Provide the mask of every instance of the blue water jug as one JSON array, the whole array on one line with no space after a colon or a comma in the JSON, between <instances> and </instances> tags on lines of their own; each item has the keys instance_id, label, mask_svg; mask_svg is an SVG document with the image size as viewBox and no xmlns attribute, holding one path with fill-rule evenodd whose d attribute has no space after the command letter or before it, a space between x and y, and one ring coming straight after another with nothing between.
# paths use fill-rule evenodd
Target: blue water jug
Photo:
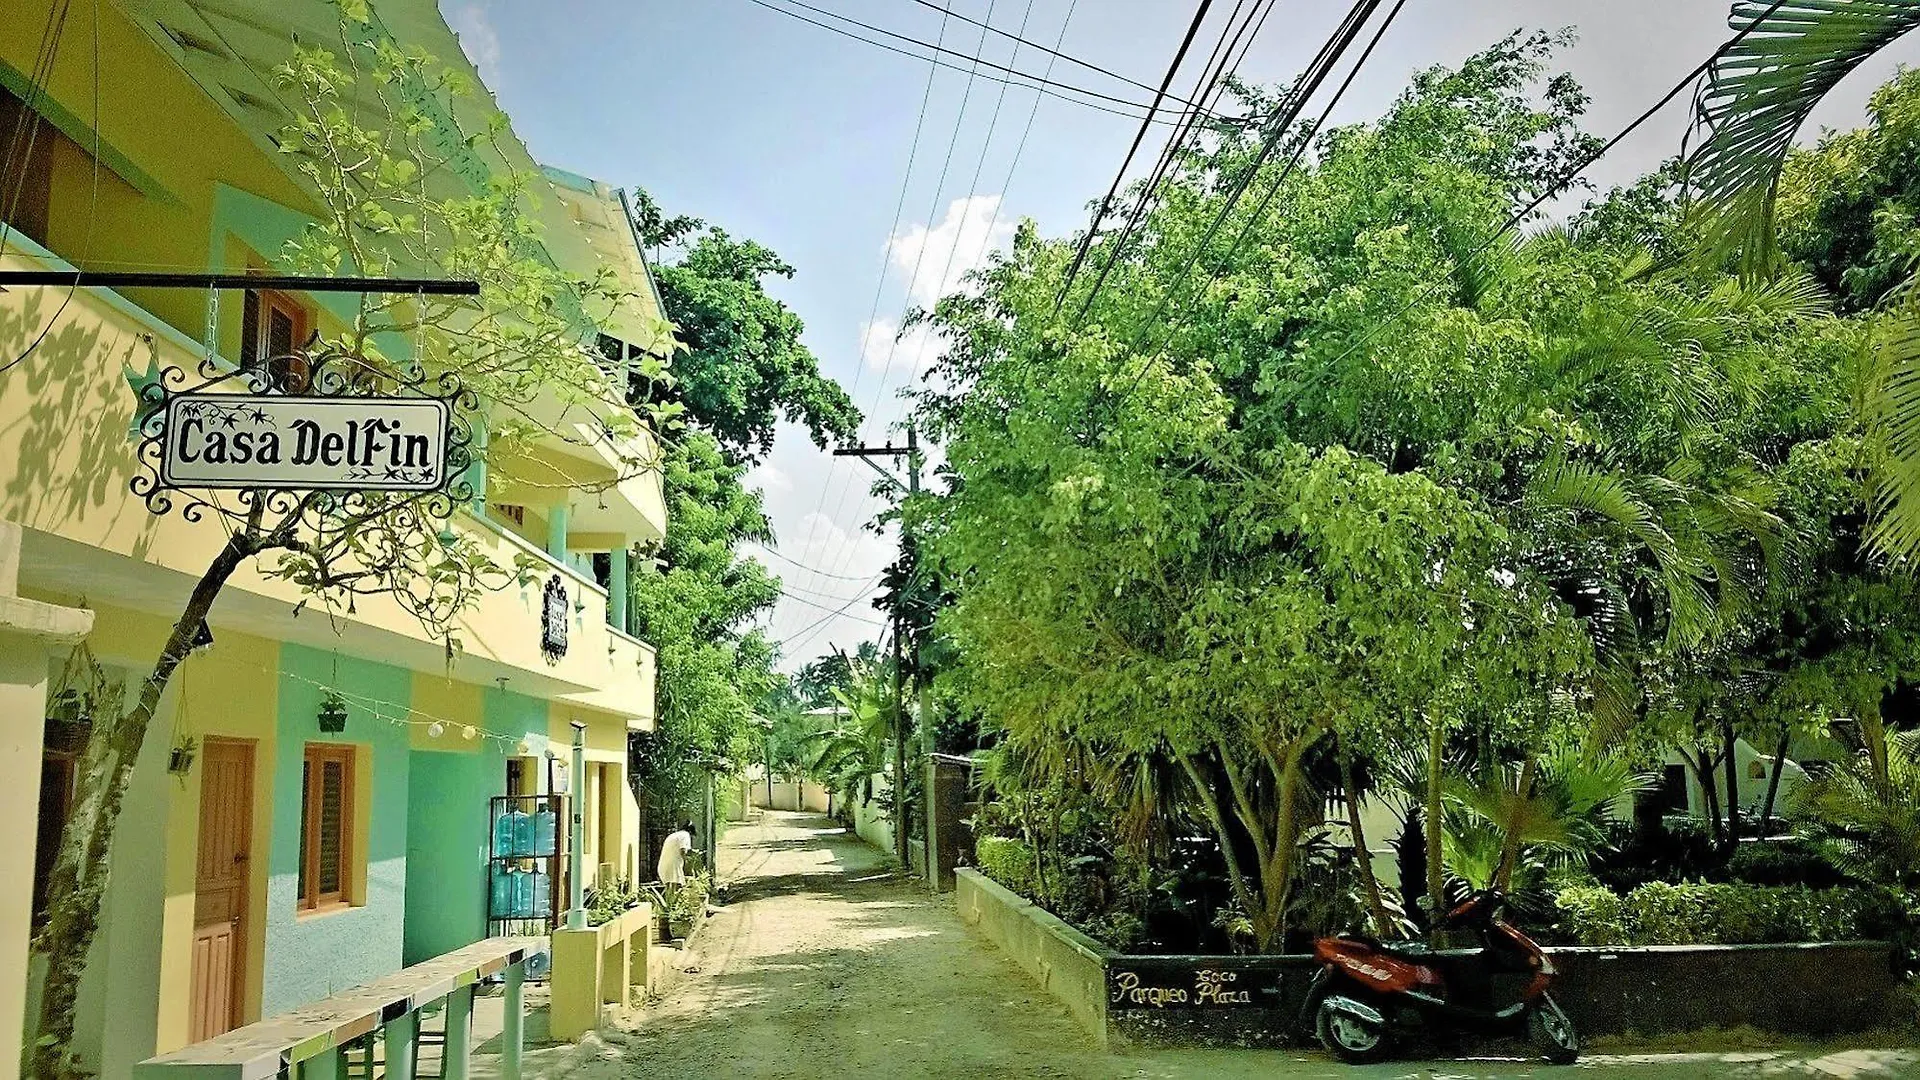
<instances>
[{"instance_id":1,"label":"blue water jug","mask_svg":"<svg viewBox=\"0 0 1920 1080\"><path fill-rule=\"evenodd\" d=\"M515 809L509 809L507 813L496 819L493 832L493 856L500 857L523 854L528 850L523 844L522 839L527 830L527 815Z\"/></svg>"},{"instance_id":2,"label":"blue water jug","mask_svg":"<svg viewBox=\"0 0 1920 1080\"><path fill-rule=\"evenodd\" d=\"M530 880L531 898L529 913L534 918L544 918L550 915L552 890L550 875L535 868L534 872L524 875Z\"/></svg>"},{"instance_id":3,"label":"blue water jug","mask_svg":"<svg viewBox=\"0 0 1920 1080\"><path fill-rule=\"evenodd\" d=\"M551 810L540 810L528 816L528 844L523 850L535 856L550 856L556 854L557 814Z\"/></svg>"},{"instance_id":4,"label":"blue water jug","mask_svg":"<svg viewBox=\"0 0 1920 1080\"><path fill-rule=\"evenodd\" d=\"M491 867L489 914L491 918L507 918L516 917L514 910L514 879L519 876L509 867L497 864Z\"/></svg>"},{"instance_id":5,"label":"blue water jug","mask_svg":"<svg viewBox=\"0 0 1920 1080\"><path fill-rule=\"evenodd\" d=\"M515 871L512 876L512 898L511 909L513 917L518 918L531 917L533 910L533 895L532 882L533 874L523 871Z\"/></svg>"}]
</instances>

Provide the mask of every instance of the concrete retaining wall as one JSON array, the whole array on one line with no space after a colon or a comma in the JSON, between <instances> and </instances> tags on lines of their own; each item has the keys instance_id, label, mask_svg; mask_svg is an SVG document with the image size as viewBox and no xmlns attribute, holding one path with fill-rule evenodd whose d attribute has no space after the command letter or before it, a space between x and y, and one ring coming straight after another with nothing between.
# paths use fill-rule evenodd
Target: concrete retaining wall
<instances>
[{"instance_id":1,"label":"concrete retaining wall","mask_svg":"<svg viewBox=\"0 0 1920 1080\"><path fill-rule=\"evenodd\" d=\"M979 929L1054 996L1105 1045L1275 1046L1295 1042L1297 1014L1315 967L1311 956L1155 956L1119 954L970 868L955 870L955 900L961 920ZM1895 987L1890 946L1883 942L1618 948L1556 948L1547 950L1562 973L1555 994L1585 1037L1620 1034L1657 1035L1743 1025L1785 1034L1824 1035L1869 1029L1885 1020Z\"/></svg>"},{"instance_id":2,"label":"concrete retaining wall","mask_svg":"<svg viewBox=\"0 0 1920 1080\"><path fill-rule=\"evenodd\" d=\"M960 868L955 871L955 899L961 920L981 931L1072 1013L1104 1049L1108 1044L1106 977L1107 951L1100 943L970 868Z\"/></svg>"}]
</instances>

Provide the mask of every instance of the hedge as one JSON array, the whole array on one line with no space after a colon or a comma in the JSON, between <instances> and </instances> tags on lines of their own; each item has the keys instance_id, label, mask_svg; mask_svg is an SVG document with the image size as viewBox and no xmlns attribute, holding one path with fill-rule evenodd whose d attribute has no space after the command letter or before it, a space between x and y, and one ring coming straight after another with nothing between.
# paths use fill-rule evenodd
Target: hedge
<instances>
[{"instance_id":1,"label":"hedge","mask_svg":"<svg viewBox=\"0 0 1920 1080\"><path fill-rule=\"evenodd\" d=\"M1018 894L1031 898L1035 895L1035 879L1036 865L1033 851L1025 842L1011 837L983 836L976 841L976 861L981 872L1001 885Z\"/></svg>"},{"instance_id":2,"label":"hedge","mask_svg":"<svg viewBox=\"0 0 1920 1080\"><path fill-rule=\"evenodd\" d=\"M1750 944L1835 941L1899 936L1910 915L1913 900L1885 890L1861 887L1814 889L1803 886L1759 886L1740 884L1671 884L1654 881L1621 896L1601 886L1572 886L1556 895L1560 935L1584 945Z\"/></svg>"}]
</instances>

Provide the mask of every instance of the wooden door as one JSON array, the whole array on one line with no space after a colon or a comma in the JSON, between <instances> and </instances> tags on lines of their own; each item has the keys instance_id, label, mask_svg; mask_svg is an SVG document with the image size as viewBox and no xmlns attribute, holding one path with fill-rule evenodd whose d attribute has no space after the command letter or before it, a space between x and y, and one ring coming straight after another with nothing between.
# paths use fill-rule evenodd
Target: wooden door
<instances>
[{"instance_id":1,"label":"wooden door","mask_svg":"<svg viewBox=\"0 0 1920 1080\"><path fill-rule=\"evenodd\" d=\"M246 917L249 893L254 747L249 741L208 738L203 751L189 1037L194 1043L223 1033L241 1024L248 928Z\"/></svg>"}]
</instances>

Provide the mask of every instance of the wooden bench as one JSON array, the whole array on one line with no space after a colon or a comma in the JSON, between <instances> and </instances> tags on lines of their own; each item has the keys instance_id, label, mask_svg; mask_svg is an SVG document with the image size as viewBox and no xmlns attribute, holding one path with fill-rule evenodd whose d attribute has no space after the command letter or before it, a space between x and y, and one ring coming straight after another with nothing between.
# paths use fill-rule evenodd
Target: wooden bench
<instances>
[{"instance_id":1,"label":"wooden bench","mask_svg":"<svg viewBox=\"0 0 1920 1080\"><path fill-rule=\"evenodd\" d=\"M545 937L490 938L411 966L382 978L141 1063L135 1070L135 1080L268 1080L287 1076L306 1080L338 1080L344 1046L381 1028L386 1047L386 1074L395 1079L412 1077L419 1011L444 999L447 1017L444 1076L452 1080L469 1077L471 1046L470 1022L473 988L481 979L504 975L504 1023L500 1075L507 1080L519 1079L525 1026L522 990L527 959L549 948Z\"/></svg>"}]
</instances>

